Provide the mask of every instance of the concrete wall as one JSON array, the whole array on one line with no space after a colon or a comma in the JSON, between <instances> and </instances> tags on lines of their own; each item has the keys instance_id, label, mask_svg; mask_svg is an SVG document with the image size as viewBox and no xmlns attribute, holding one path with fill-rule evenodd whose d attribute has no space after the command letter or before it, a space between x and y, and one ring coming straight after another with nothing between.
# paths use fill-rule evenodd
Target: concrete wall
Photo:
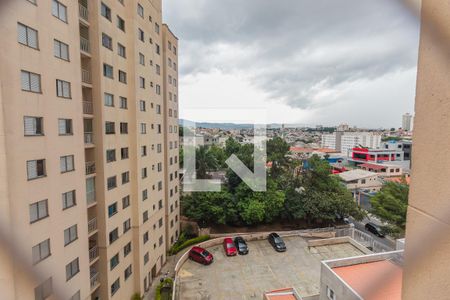
<instances>
[{"instance_id":1,"label":"concrete wall","mask_svg":"<svg viewBox=\"0 0 450 300\"><path fill-rule=\"evenodd\" d=\"M442 0L422 0L421 27L415 108L414 141L414 150L412 154L412 170L407 221L405 256L406 262L403 283L403 299L448 299L448 293L450 269L450 209L449 202L450 186L449 182L450 172L450 163L447 150L450 149L450 83L449 79L450 69L449 51L450 47L450 2Z\"/></svg>"}]
</instances>

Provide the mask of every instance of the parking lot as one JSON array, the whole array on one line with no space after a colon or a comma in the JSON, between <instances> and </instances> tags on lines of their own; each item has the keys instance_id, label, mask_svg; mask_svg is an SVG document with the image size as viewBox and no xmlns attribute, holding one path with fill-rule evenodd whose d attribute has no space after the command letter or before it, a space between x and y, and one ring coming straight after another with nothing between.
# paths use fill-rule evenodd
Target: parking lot
<instances>
[{"instance_id":1,"label":"parking lot","mask_svg":"<svg viewBox=\"0 0 450 300\"><path fill-rule=\"evenodd\" d=\"M214 261L211 265L205 266L189 260L181 268L179 274L179 291L180 299L187 300L197 300L262 299L263 292L285 287L295 287L302 297L319 293L320 275L320 261L328 259L362 255L362 252L349 243L308 248L306 240L298 236L284 238L288 250L283 253L279 253L274 250L267 240L263 240L248 242L250 253L244 256L226 257L222 245L207 248L214 256Z\"/></svg>"}]
</instances>

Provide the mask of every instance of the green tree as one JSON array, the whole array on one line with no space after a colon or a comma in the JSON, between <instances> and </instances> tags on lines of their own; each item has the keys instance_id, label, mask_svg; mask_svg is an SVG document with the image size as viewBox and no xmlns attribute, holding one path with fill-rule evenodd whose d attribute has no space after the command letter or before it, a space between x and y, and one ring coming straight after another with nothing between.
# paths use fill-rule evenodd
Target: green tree
<instances>
[{"instance_id":1,"label":"green tree","mask_svg":"<svg viewBox=\"0 0 450 300\"><path fill-rule=\"evenodd\" d=\"M229 192L225 191L219 192L195 192L182 196L182 208L183 214L189 218L198 222L202 226L210 224L226 224L228 215L226 210L232 208L233 198Z\"/></svg>"},{"instance_id":2,"label":"green tree","mask_svg":"<svg viewBox=\"0 0 450 300\"><path fill-rule=\"evenodd\" d=\"M253 155L253 144L247 144L240 146L240 147L237 153L233 153L253 172L254 171L253 166L254 166ZM230 169L228 168L226 173L226 177L229 189L233 192L239 185L242 181L242 179Z\"/></svg>"},{"instance_id":3,"label":"green tree","mask_svg":"<svg viewBox=\"0 0 450 300\"><path fill-rule=\"evenodd\" d=\"M236 140L230 137L226 140L225 145L225 152L227 159L232 154L236 154L240 150L241 146Z\"/></svg>"},{"instance_id":4,"label":"green tree","mask_svg":"<svg viewBox=\"0 0 450 300\"><path fill-rule=\"evenodd\" d=\"M275 137L267 142L267 161L272 162L272 166L270 172L271 176L274 178L282 174L282 168L286 167L288 160L286 156L289 150L290 146L283 139L279 137Z\"/></svg>"},{"instance_id":5,"label":"green tree","mask_svg":"<svg viewBox=\"0 0 450 300\"><path fill-rule=\"evenodd\" d=\"M409 187L404 180L402 183L386 182L380 191L374 196L370 200L372 206L371 213L377 216L383 221L388 223L390 225L383 226L383 230L394 236L401 236L404 234L406 223L406 216L408 203Z\"/></svg>"},{"instance_id":6,"label":"green tree","mask_svg":"<svg viewBox=\"0 0 450 300\"><path fill-rule=\"evenodd\" d=\"M226 168L225 160L228 158L225 153L224 149L216 145L211 145L208 150L208 152L210 152L213 157L214 155L216 162L217 160L217 166L219 169L223 169Z\"/></svg>"},{"instance_id":7,"label":"green tree","mask_svg":"<svg viewBox=\"0 0 450 300\"><path fill-rule=\"evenodd\" d=\"M284 192L277 190L277 185L271 180L267 180L267 190L264 192L253 192L245 183L241 183L236 190L236 197L239 201L237 205L238 212L244 223L248 225L256 224L264 222L269 223L275 220L275 218L279 216L284 206L285 196Z\"/></svg>"},{"instance_id":8,"label":"green tree","mask_svg":"<svg viewBox=\"0 0 450 300\"><path fill-rule=\"evenodd\" d=\"M216 159L213 154L209 151L207 146L201 146L196 149L196 175L197 179L206 179L208 178L207 173L207 171L214 170L216 170L218 166L218 163Z\"/></svg>"},{"instance_id":9,"label":"green tree","mask_svg":"<svg viewBox=\"0 0 450 300\"><path fill-rule=\"evenodd\" d=\"M338 217L351 216L359 220L363 218L364 214L362 210L358 207L351 194L341 183L337 177L331 174L331 168L327 161L320 159L317 155L313 155L308 161L309 168L304 173L301 179L300 187L291 186L287 189L286 194L285 209L290 219L305 219L309 224L318 223L334 223Z\"/></svg>"}]
</instances>

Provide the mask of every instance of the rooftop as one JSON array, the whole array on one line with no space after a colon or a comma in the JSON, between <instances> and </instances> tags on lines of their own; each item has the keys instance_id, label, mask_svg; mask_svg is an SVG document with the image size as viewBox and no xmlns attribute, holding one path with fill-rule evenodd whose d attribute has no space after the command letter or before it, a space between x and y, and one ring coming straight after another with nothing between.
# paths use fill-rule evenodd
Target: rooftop
<instances>
[{"instance_id":1,"label":"rooftop","mask_svg":"<svg viewBox=\"0 0 450 300\"><path fill-rule=\"evenodd\" d=\"M344 172L343 172L337 175L339 176L345 181L351 181L359 179L367 178L375 176L377 176L377 174L376 173L360 169L356 169Z\"/></svg>"},{"instance_id":2,"label":"rooftop","mask_svg":"<svg viewBox=\"0 0 450 300\"><path fill-rule=\"evenodd\" d=\"M301 298L297 292L294 288L283 288L285 289L281 289L268 292L264 293L264 300L301 300Z\"/></svg>"},{"instance_id":3,"label":"rooftop","mask_svg":"<svg viewBox=\"0 0 450 300\"><path fill-rule=\"evenodd\" d=\"M401 299L402 278L403 272L402 268L388 260L377 261L357 264L353 265L337 267L331 269L356 292L365 300L380 300L384 299L397 300Z\"/></svg>"}]
</instances>

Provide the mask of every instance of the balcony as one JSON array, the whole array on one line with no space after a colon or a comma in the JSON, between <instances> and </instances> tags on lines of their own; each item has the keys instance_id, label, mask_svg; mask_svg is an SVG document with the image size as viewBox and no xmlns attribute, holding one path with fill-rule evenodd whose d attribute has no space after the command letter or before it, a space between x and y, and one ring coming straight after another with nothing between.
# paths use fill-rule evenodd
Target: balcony
<instances>
[{"instance_id":1,"label":"balcony","mask_svg":"<svg viewBox=\"0 0 450 300\"><path fill-rule=\"evenodd\" d=\"M95 173L96 169L95 168L95 162L91 161L89 162L85 162L85 171L86 175L90 175Z\"/></svg>"},{"instance_id":2,"label":"balcony","mask_svg":"<svg viewBox=\"0 0 450 300\"><path fill-rule=\"evenodd\" d=\"M88 39L83 37L80 37L80 50L87 53L90 53L90 43Z\"/></svg>"},{"instance_id":3,"label":"balcony","mask_svg":"<svg viewBox=\"0 0 450 300\"><path fill-rule=\"evenodd\" d=\"M93 273L91 270L90 283L91 290L95 289L99 284L100 283L99 278L99 273L94 270Z\"/></svg>"},{"instance_id":4,"label":"balcony","mask_svg":"<svg viewBox=\"0 0 450 300\"><path fill-rule=\"evenodd\" d=\"M93 105L92 101L83 101L83 114L87 114L92 115L93 113Z\"/></svg>"},{"instance_id":5,"label":"balcony","mask_svg":"<svg viewBox=\"0 0 450 300\"><path fill-rule=\"evenodd\" d=\"M88 221L88 232L89 234L95 231L96 229L97 231L97 221L95 217L93 218L92 219Z\"/></svg>"},{"instance_id":6,"label":"balcony","mask_svg":"<svg viewBox=\"0 0 450 300\"><path fill-rule=\"evenodd\" d=\"M90 145L92 145L94 143L93 138L93 133L91 132L85 132L84 135L84 140L85 144Z\"/></svg>"},{"instance_id":7,"label":"balcony","mask_svg":"<svg viewBox=\"0 0 450 300\"><path fill-rule=\"evenodd\" d=\"M88 7L86 7L79 3L79 14L80 18L86 21L87 23L88 21L88 16L89 12L87 8Z\"/></svg>"},{"instance_id":8,"label":"balcony","mask_svg":"<svg viewBox=\"0 0 450 300\"><path fill-rule=\"evenodd\" d=\"M80 70L82 71L82 82L87 84L91 84L91 75L90 71L84 69Z\"/></svg>"},{"instance_id":9,"label":"balcony","mask_svg":"<svg viewBox=\"0 0 450 300\"><path fill-rule=\"evenodd\" d=\"M89 262L91 262L95 260L99 255L98 248L97 246L93 246L93 247L89 249Z\"/></svg>"},{"instance_id":10,"label":"balcony","mask_svg":"<svg viewBox=\"0 0 450 300\"><path fill-rule=\"evenodd\" d=\"M86 194L87 205L89 206L96 203L95 195L95 191L87 191Z\"/></svg>"}]
</instances>

